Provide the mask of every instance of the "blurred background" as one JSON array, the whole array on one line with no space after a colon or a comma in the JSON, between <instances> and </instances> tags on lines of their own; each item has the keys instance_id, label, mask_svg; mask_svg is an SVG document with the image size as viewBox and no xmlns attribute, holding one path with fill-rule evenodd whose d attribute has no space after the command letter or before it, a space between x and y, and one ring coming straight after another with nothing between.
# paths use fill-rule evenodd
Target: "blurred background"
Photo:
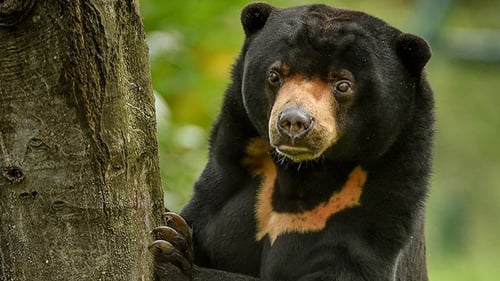
<instances>
[{"instance_id":1,"label":"blurred background","mask_svg":"<svg viewBox=\"0 0 500 281\"><path fill-rule=\"evenodd\" d=\"M431 280L454 281L500 280L500 6L500 0L463 1L441 0L397 0L383 1L338 0L322 2L334 6L365 11L381 18L404 31L421 35L429 41L433 48L433 57L425 69L435 94L437 122L434 169L427 211L427 238L429 275ZM238 54L244 36L239 21L241 8L249 1L153 0L141 0L141 11L148 37L154 90L157 96L158 122L161 168L167 208L177 211L185 204L192 191L192 185L201 171L207 158L207 140L209 129L218 111L225 88L229 80L231 64ZM311 3L311 1L278 1L267 1L280 7Z\"/></svg>"}]
</instances>

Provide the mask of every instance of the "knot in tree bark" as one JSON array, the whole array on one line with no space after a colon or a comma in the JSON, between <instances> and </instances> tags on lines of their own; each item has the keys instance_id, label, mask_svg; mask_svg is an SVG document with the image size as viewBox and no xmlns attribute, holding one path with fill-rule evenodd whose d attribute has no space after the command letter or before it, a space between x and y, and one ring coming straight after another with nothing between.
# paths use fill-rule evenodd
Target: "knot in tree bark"
<instances>
[{"instance_id":1,"label":"knot in tree bark","mask_svg":"<svg viewBox=\"0 0 500 281\"><path fill-rule=\"evenodd\" d=\"M0 0L0 26L10 27L15 25L21 22L31 10L36 0Z\"/></svg>"},{"instance_id":2,"label":"knot in tree bark","mask_svg":"<svg viewBox=\"0 0 500 281\"><path fill-rule=\"evenodd\" d=\"M24 176L24 175L23 171L21 167L13 166L2 167L2 176L7 179L10 183L19 182L23 180Z\"/></svg>"}]
</instances>

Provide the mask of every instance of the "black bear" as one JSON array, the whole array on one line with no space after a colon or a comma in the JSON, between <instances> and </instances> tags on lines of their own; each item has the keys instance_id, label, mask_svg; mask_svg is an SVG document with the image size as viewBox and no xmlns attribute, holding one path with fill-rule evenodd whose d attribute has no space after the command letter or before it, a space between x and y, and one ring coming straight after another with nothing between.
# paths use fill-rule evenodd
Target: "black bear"
<instances>
[{"instance_id":1,"label":"black bear","mask_svg":"<svg viewBox=\"0 0 500 281\"><path fill-rule=\"evenodd\" d=\"M424 235L424 208L431 166L433 133L433 95L422 70L431 56L430 46L422 38L402 32L379 19L362 12L339 9L323 5L312 5L280 9L264 3L254 3L243 8L241 19L246 38L240 54L233 67L232 81L226 92L221 110L211 133L209 160L195 187L194 195L180 215L165 213L167 225L153 230L159 239L150 245L160 273L166 261L175 263L190 275L192 260L198 266L240 273L271 281L286 280L296 281L333 280L427 281Z\"/></svg>"}]
</instances>

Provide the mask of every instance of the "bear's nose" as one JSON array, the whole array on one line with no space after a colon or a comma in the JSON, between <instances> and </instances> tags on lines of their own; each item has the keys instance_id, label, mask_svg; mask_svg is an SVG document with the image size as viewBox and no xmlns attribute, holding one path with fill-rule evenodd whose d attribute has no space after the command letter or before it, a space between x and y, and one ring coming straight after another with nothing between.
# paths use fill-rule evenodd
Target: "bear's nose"
<instances>
[{"instance_id":1,"label":"bear's nose","mask_svg":"<svg viewBox=\"0 0 500 281\"><path fill-rule=\"evenodd\" d=\"M312 129L314 119L308 111L304 108L295 106L290 106L292 107L287 107L279 114L278 118L278 122L277 126L280 133L287 135L291 138L294 139L301 136L305 134Z\"/></svg>"}]
</instances>

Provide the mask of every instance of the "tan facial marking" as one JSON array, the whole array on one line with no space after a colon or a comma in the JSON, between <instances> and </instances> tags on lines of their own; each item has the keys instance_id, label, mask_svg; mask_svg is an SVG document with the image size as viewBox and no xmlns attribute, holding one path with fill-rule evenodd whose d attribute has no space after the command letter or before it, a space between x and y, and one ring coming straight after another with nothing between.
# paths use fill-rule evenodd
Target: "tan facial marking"
<instances>
[{"instance_id":1,"label":"tan facial marking","mask_svg":"<svg viewBox=\"0 0 500 281\"><path fill-rule=\"evenodd\" d=\"M301 155L290 157L294 161L310 160L318 157L338 139L339 135L337 123L335 119L335 102L330 84L318 79L309 79L299 76L295 76L287 79L281 88L278 93L271 111L271 114L268 126L271 144L279 149L281 135L277 127L279 115L287 105L293 105L302 107L308 110L308 111L314 119L314 126L304 142L310 153L305 153L302 160Z\"/></svg>"},{"instance_id":2,"label":"tan facial marking","mask_svg":"<svg viewBox=\"0 0 500 281\"><path fill-rule=\"evenodd\" d=\"M272 245L279 235L292 232L301 233L317 232L324 228L328 219L335 214L343 210L360 205L360 197L368 174L358 165L350 174L345 184L339 192L333 194L328 201L317 206L313 209L302 213L280 213L273 211L272 204L272 196L276 172L267 174L262 174L263 180L258 195L256 208L257 224L257 230L256 239L260 240L268 234Z\"/></svg>"}]
</instances>

